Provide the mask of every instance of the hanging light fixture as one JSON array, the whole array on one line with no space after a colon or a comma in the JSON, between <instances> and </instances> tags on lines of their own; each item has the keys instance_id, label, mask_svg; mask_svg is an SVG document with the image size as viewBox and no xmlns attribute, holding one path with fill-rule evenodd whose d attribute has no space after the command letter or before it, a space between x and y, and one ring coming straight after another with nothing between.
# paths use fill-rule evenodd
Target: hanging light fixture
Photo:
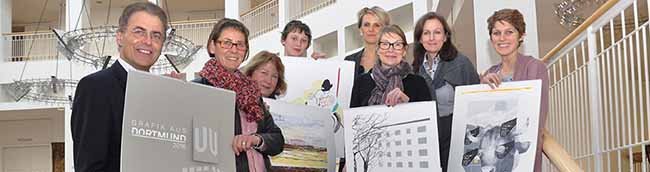
<instances>
[{"instance_id":1,"label":"hanging light fixture","mask_svg":"<svg viewBox=\"0 0 650 172\"><path fill-rule=\"evenodd\" d=\"M567 29L572 30L576 28L586 20L586 19L581 12L586 8L591 6L603 4L604 0L564 0L555 5L554 12L559 19L559 23Z\"/></svg>"},{"instance_id":2,"label":"hanging light fixture","mask_svg":"<svg viewBox=\"0 0 650 172\"><path fill-rule=\"evenodd\" d=\"M3 87L8 94L16 101L24 100L40 102L48 104L57 105L63 105L71 103L72 97L63 95L65 92L66 88L73 90L76 86L78 82L77 80L63 79L56 78L54 75L51 78L27 79L13 82L5 85Z\"/></svg>"},{"instance_id":3,"label":"hanging light fixture","mask_svg":"<svg viewBox=\"0 0 650 172\"><path fill-rule=\"evenodd\" d=\"M54 31L57 36L59 41L57 48L61 53L70 60L80 62L94 66L95 68L99 68L105 64L111 56L118 56L118 45L114 43L118 27L116 26L99 26L99 27L79 29L67 32L61 36L56 30ZM193 60L193 55L197 53L201 46L196 45L191 41L181 36L176 35L173 29L169 32L163 47L161 55L167 55L174 58L170 58L171 62L165 58L158 58L158 60L151 68L151 72L158 73L166 73L173 69L172 63L181 69L190 64ZM109 63L112 63L116 60L112 59ZM107 52L105 47L110 47Z\"/></svg>"}]
</instances>

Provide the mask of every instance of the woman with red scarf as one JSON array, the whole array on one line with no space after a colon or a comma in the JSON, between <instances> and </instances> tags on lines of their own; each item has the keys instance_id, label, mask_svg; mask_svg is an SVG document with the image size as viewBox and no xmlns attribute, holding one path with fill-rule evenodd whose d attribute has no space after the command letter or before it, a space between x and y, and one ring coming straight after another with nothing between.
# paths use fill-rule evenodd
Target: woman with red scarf
<instances>
[{"instance_id":1,"label":"woman with red scarf","mask_svg":"<svg viewBox=\"0 0 650 172\"><path fill-rule=\"evenodd\" d=\"M207 44L208 53L212 58L208 61L200 72L201 77L193 81L203 84L230 90L236 92L235 129L235 136L232 142L232 147L236 157L236 172L261 172L270 171L270 161L268 156L273 156L283 152L284 138L280 129L274 122L270 114L262 102L261 95L256 83L238 70L239 65L243 62L248 55L249 46L248 41L249 31L241 22L232 19L224 18L214 25Z\"/></svg>"}]
</instances>

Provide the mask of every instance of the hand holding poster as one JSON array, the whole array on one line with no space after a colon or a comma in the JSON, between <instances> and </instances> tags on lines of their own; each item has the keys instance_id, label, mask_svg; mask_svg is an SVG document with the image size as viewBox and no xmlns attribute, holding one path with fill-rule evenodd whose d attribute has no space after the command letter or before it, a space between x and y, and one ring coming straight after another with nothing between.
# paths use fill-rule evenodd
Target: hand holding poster
<instances>
[{"instance_id":1,"label":"hand holding poster","mask_svg":"<svg viewBox=\"0 0 650 172\"><path fill-rule=\"evenodd\" d=\"M285 140L284 150L281 154L271 157L272 170L276 172L330 171L335 171L335 149L333 137L334 137L333 131L335 126L334 120L330 111L322 108L303 105L297 105L270 99L263 100L269 105L269 110L273 117L275 122L282 130Z\"/></svg>"},{"instance_id":2,"label":"hand holding poster","mask_svg":"<svg viewBox=\"0 0 650 172\"><path fill-rule=\"evenodd\" d=\"M502 83L497 89L492 89L487 85L456 86L452 136L448 170L453 171L477 172L488 171L510 172L533 171L536 153L541 95L541 81L536 79L531 81L508 82Z\"/></svg>"},{"instance_id":3,"label":"hand holding poster","mask_svg":"<svg viewBox=\"0 0 650 172\"><path fill-rule=\"evenodd\" d=\"M285 67L285 79L288 86L285 95L277 99L295 104L314 106L324 108L337 116L340 124L340 119L342 119L343 109L349 107L354 79L354 62L330 59L313 60L305 58L287 57L282 57L282 61ZM339 148L336 153L337 157L342 157L344 144L343 141L343 133L339 125L335 129L335 145Z\"/></svg>"},{"instance_id":4,"label":"hand holding poster","mask_svg":"<svg viewBox=\"0 0 650 172\"><path fill-rule=\"evenodd\" d=\"M190 172L195 171L219 171L228 172L235 171L235 158L231 145L234 133L234 92L196 84L136 71L129 71L125 100L122 135L121 168L122 172L161 171Z\"/></svg>"},{"instance_id":5,"label":"hand holding poster","mask_svg":"<svg viewBox=\"0 0 650 172\"><path fill-rule=\"evenodd\" d=\"M432 101L430 102L419 102L400 104L393 107L382 105L353 108L345 110L344 123L345 132L346 164L348 172L365 172L369 171L376 172L392 172L396 171L405 172L428 171L437 172L441 171L439 157L439 152L437 122L436 103Z\"/></svg>"}]
</instances>

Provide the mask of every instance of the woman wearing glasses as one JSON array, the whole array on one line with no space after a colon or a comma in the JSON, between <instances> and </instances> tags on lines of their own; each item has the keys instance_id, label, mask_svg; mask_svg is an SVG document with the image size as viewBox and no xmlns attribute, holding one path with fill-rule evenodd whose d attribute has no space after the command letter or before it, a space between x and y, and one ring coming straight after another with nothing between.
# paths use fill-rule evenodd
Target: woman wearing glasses
<instances>
[{"instance_id":1,"label":"woman wearing glasses","mask_svg":"<svg viewBox=\"0 0 650 172\"><path fill-rule=\"evenodd\" d=\"M390 106L401 103L421 101L430 101L431 97L425 81L422 77L412 74L411 66L406 62L403 59L407 52L408 46L404 33L397 25L387 25L380 32L375 53L379 58L377 64L372 67L371 71L362 75L355 79L350 106L355 107L384 104Z\"/></svg>"},{"instance_id":2,"label":"woman wearing glasses","mask_svg":"<svg viewBox=\"0 0 650 172\"><path fill-rule=\"evenodd\" d=\"M272 117L262 101L260 91L256 82L240 72L238 68L248 55L249 48L248 39L249 31L242 23L236 20L226 18L219 21L214 27L210 35L207 46L208 52L211 57L200 72L201 77L193 81L203 84L234 91L236 93L235 106L235 135L232 141L232 147L236 160L236 172L261 171L270 171L271 166L269 156L273 156L279 154L283 151L284 142L284 138L280 128L275 124Z\"/></svg>"}]
</instances>

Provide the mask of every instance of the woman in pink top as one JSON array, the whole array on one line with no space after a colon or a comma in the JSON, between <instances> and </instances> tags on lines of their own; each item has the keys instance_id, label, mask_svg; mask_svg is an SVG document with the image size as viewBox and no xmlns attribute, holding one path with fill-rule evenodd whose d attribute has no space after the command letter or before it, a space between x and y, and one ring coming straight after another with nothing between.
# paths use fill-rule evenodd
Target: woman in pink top
<instances>
[{"instance_id":1,"label":"woman in pink top","mask_svg":"<svg viewBox=\"0 0 650 172\"><path fill-rule=\"evenodd\" d=\"M524 55L518 52L518 49L521 45L525 36L525 24L523 16L518 10L512 9L503 9L495 12L487 21L491 44L501 57L501 62L489 68L481 77L481 83L488 84L494 88L499 86L501 82L528 80L533 80L542 79L542 89L539 124L539 128L538 142L536 150L535 167L535 172L541 171L542 142L541 132L545 125L548 108L548 92L549 88L548 73L547 69L544 63L537 59L530 56Z\"/></svg>"}]
</instances>

